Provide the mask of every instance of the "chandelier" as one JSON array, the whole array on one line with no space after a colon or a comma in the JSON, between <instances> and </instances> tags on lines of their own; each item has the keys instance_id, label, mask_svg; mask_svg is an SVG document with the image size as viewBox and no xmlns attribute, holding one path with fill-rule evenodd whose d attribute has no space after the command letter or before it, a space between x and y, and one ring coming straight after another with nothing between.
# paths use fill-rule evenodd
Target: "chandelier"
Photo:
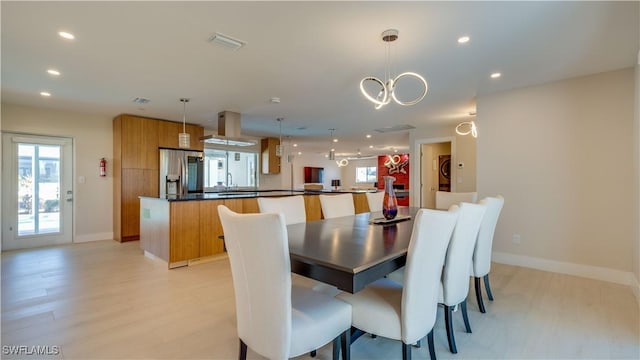
<instances>
[{"instance_id":1,"label":"chandelier","mask_svg":"<svg viewBox=\"0 0 640 360\"><path fill-rule=\"evenodd\" d=\"M398 40L398 30L394 29L390 29L382 32L382 40L387 43L386 54L385 75L386 79L384 82L376 77L368 76L362 79L360 83L360 89L362 93L367 99L375 104L375 110L380 109L381 107L390 103L392 99L399 105L407 106L414 105L421 101L426 95L428 88L427 81L419 74L412 72L405 72L398 75L394 78L391 77L390 68L390 54L391 42ZM413 100L409 101L403 101L398 98L395 93L395 89L400 79L405 78L411 78L415 78L423 85L423 89L420 95ZM374 82L380 89L378 93L375 97L368 93L364 85L368 82Z\"/></svg>"},{"instance_id":2,"label":"chandelier","mask_svg":"<svg viewBox=\"0 0 640 360\"><path fill-rule=\"evenodd\" d=\"M476 125L474 121L469 121L467 122L463 122L457 125L455 130L457 134L462 135L462 136L470 134L475 138L477 138L477 129Z\"/></svg>"}]
</instances>

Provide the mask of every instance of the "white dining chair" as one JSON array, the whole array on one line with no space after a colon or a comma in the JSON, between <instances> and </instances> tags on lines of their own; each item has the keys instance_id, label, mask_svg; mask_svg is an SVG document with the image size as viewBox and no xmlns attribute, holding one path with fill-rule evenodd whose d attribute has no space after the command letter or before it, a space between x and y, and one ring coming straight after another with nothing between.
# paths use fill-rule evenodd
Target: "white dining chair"
<instances>
[{"instance_id":1,"label":"white dining chair","mask_svg":"<svg viewBox=\"0 0 640 360\"><path fill-rule=\"evenodd\" d=\"M416 214L408 249L405 270L405 283L401 284L386 278L380 279L367 286L362 290L354 294L344 293L339 294L338 298L352 304L352 326L365 332L396 340L402 341L402 353L405 360L411 358L411 345L420 341L423 337L427 336L431 360L436 360L433 339L433 329L437 313L437 300L445 255L458 215L457 210L443 211L421 209Z\"/></svg>"},{"instance_id":2,"label":"white dining chair","mask_svg":"<svg viewBox=\"0 0 640 360\"><path fill-rule=\"evenodd\" d=\"M218 210L222 225L231 268L235 297L237 328L240 344L239 359L245 360L248 348L269 359L286 359L310 352L333 341L333 359L337 360L341 342L342 346L343 359L349 359L349 351L351 316L351 305L324 294L305 288L291 285L290 264L286 226L282 214L237 214L223 205L219 205Z\"/></svg>"},{"instance_id":3,"label":"white dining chair","mask_svg":"<svg viewBox=\"0 0 640 360\"><path fill-rule=\"evenodd\" d=\"M462 202L459 206L459 216L447 252L442 275L442 284L438 302L444 305L445 323L450 352L457 353L453 328L452 314L455 307L460 306L467 333L472 333L468 318L466 300L469 290L469 276L472 258L481 222L486 210L485 205ZM459 205L454 205L450 208L455 208Z\"/></svg>"},{"instance_id":4,"label":"white dining chair","mask_svg":"<svg viewBox=\"0 0 640 360\"><path fill-rule=\"evenodd\" d=\"M493 297L490 286L489 275L491 264L492 243L497 222L504 204L504 198L499 195L495 197L486 197L478 203L486 206L486 211L479 229L477 240L473 255L472 271L471 274L474 278L475 292L479 309L482 313L486 312L482 296L481 281L483 278L488 299L493 301Z\"/></svg>"},{"instance_id":5,"label":"white dining chair","mask_svg":"<svg viewBox=\"0 0 640 360\"><path fill-rule=\"evenodd\" d=\"M456 205L462 202L473 203L477 203L477 192L456 192L436 191L435 198L435 208L438 209L445 210L449 209L451 205Z\"/></svg>"},{"instance_id":6,"label":"white dining chair","mask_svg":"<svg viewBox=\"0 0 640 360\"><path fill-rule=\"evenodd\" d=\"M365 193L367 200L370 213L371 212L382 211L383 206L384 192L385 191L379 191L375 192L369 192Z\"/></svg>"},{"instance_id":7,"label":"white dining chair","mask_svg":"<svg viewBox=\"0 0 640 360\"><path fill-rule=\"evenodd\" d=\"M306 213L304 199L302 195L295 196L275 197L261 197L257 198L260 213L279 213L283 215L286 225L302 223L306 222ZM340 291L334 286L293 273L292 274L292 280L294 285L307 287L331 296L337 295Z\"/></svg>"},{"instance_id":8,"label":"white dining chair","mask_svg":"<svg viewBox=\"0 0 640 360\"><path fill-rule=\"evenodd\" d=\"M302 195L295 195L297 196L273 197L258 197L257 199L260 213L280 213L284 216L286 225L301 223L306 222L306 213L304 199Z\"/></svg>"},{"instance_id":9,"label":"white dining chair","mask_svg":"<svg viewBox=\"0 0 640 360\"><path fill-rule=\"evenodd\" d=\"M321 206L322 212L325 219L347 216L355 214L355 209L353 201L353 197L351 193L345 193L347 194L325 195L319 195L319 199Z\"/></svg>"}]
</instances>

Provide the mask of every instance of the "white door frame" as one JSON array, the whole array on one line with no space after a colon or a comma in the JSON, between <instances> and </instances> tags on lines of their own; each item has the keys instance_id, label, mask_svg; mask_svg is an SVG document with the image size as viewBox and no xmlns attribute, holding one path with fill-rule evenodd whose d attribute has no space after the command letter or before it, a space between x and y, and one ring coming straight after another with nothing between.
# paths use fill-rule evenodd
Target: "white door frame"
<instances>
[{"instance_id":1,"label":"white door frame","mask_svg":"<svg viewBox=\"0 0 640 360\"><path fill-rule=\"evenodd\" d=\"M74 154L73 150L74 142L72 138L56 136L45 136L29 134L2 132L2 139L2 215L2 250L8 250L72 243L74 234L73 221L74 216L73 193L73 170ZM59 232L17 236L18 216L17 211L18 195L16 190L18 186L18 158L17 153L18 143L26 143L46 145L61 145L60 164L59 214L61 220Z\"/></svg>"},{"instance_id":2,"label":"white door frame","mask_svg":"<svg viewBox=\"0 0 640 360\"><path fill-rule=\"evenodd\" d=\"M421 178L422 170L421 166L422 162L421 155L422 145L429 144L444 143L449 142L451 145L451 164L456 164L456 139L454 135L450 137L428 138L414 140L413 153L416 157L416 159L413 163L417 169L412 171L412 184L417 184L416 189L411 191L411 202L412 206L422 207L422 195L423 179ZM451 171L451 191L455 193L457 180L455 171Z\"/></svg>"}]
</instances>

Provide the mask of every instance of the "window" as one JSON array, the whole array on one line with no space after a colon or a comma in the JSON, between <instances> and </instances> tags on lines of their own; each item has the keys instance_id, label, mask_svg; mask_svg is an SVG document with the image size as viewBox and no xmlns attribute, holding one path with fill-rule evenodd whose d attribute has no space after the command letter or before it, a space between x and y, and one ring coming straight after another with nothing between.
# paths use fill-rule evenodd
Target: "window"
<instances>
[{"instance_id":1,"label":"window","mask_svg":"<svg viewBox=\"0 0 640 360\"><path fill-rule=\"evenodd\" d=\"M205 158L205 165L204 187L210 191L220 187L257 187L257 171L256 167L257 161L257 154L252 152L245 152L207 148L204 149Z\"/></svg>"},{"instance_id":2,"label":"window","mask_svg":"<svg viewBox=\"0 0 640 360\"><path fill-rule=\"evenodd\" d=\"M373 183L377 181L377 167L373 166L369 167L356 167L356 183Z\"/></svg>"}]
</instances>

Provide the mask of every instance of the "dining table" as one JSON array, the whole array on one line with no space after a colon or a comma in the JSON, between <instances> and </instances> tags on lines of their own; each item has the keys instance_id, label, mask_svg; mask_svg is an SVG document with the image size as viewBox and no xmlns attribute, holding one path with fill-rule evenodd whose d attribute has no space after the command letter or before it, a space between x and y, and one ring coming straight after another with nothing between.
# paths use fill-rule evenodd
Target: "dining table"
<instances>
[{"instance_id":1,"label":"dining table","mask_svg":"<svg viewBox=\"0 0 640 360\"><path fill-rule=\"evenodd\" d=\"M390 222L385 222L381 212L360 213L354 215L288 225L287 229L292 272L332 285L343 291L354 293L363 289L366 285L379 279L405 265L407 253L413 227L413 221L419 208L400 206L398 210L397 218Z\"/></svg>"}]
</instances>

